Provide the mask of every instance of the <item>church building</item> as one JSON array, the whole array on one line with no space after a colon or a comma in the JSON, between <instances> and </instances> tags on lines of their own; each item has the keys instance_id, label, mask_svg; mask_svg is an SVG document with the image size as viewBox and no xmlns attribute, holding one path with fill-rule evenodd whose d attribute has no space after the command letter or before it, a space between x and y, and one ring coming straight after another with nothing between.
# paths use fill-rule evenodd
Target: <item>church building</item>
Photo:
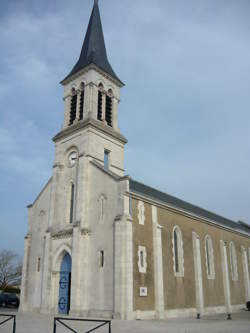
<instances>
[{"instance_id":1,"label":"church building","mask_svg":"<svg viewBox=\"0 0 250 333\"><path fill-rule=\"evenodd\" d=\"M55 147L55 155L52 176L33 203L28 206L28 230L25 240L20 311L34 311L43 313L128 319L166 318L221 313L227 315L244 307L250 299L250 228L247 224L230 220L136 181L126 174L124 168L124 150L127 140L119 130L119 114L120 90L124 85L113 69L108 60L103 33L98 2L95 1L79 59L70 72L61 83L64 88L64 118L61 130L53 139Z\"/></svg>"}]
</instances>

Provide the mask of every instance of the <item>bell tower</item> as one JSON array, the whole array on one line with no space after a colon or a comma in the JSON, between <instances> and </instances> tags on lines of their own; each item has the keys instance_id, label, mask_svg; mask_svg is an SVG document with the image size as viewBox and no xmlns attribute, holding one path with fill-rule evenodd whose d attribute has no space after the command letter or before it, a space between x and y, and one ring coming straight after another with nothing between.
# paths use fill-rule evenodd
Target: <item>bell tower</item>
<instances>
[{"instance_id":1,"label":"bell tower","mask_svg":"<svg viewBox=\"0 0 250 333\"><path fill-rule=\"evenodd\" d=\"M121 177L124 173L123 152L126 139L121 135L118 124L118 107L120 99L120 88L125 86L115 73L108 60L105 44L100 14L98 2L99 1L95 0L79 59L78 60L69 74L61 82L64 88L64 119L62 129L54 138L55 143L62 139L67 138L73 142L73 138L74 134L81 132L85 134L86 138L85 142L84 153L90 156Z\"/></svg>"}]
</instances>

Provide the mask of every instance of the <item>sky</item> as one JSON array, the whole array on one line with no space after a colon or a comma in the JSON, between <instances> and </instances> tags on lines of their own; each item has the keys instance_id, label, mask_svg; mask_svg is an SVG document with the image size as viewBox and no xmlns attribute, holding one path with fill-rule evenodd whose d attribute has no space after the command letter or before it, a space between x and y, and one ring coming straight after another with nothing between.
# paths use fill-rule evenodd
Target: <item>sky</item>
<instances>
[{"instance_id":1,"label":"sky","mask_svg":"<svg viewBox=\"0 0 250 333\"><path fill-rule=\"evenodd\" d=\"M139 181L236 221L241 220L250 223L250 89L250 4L249 0L125 0L99 0L101 14L108 56L114 70L126 85L122 90L119 111L119 123L121 131L128 139L125 155L126 174ZM63 119L63 90L59 82L69 73L79 56L93 4L93 0L0 0L0 172L0 249L9 249L23 255L23 240L27 230L27 205L32 203L52 174L54 151L52 137L60 131Z\"/></svg>"}]
</instances>

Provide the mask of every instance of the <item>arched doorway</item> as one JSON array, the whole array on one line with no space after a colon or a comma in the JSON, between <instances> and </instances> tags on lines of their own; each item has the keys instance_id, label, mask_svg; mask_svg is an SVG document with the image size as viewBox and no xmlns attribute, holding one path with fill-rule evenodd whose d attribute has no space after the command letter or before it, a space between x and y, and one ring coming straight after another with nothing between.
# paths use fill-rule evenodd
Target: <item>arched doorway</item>
<instances>
[{"instance_id":1,"label":"arched doorway","mask_svg":"<svg viewBox=\"0 0 250 333\"><path fill-rule=\"evenodd\" d=\"M71 280L71 268L72 264L70 255L68 253L66 254L65 254L62 260L60 269L59 290L58 311L59 313L64 314L68 314L70 309L70 300Z\"/></svg>"}]
</instances>

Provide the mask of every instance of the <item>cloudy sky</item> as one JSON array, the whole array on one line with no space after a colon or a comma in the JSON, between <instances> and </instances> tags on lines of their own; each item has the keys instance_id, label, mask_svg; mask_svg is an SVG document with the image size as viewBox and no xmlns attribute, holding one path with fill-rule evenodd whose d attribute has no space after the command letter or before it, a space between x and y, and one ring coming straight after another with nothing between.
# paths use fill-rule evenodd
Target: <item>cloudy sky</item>
<instances>
[{"instance_id":1,"label":"cloudy sky","mask_svg":"<svg viewBox=\"0 0 250 333\"><path fill-rule=\"evenodd\" d=\"M250 0L125 0L99 0L107 48L111 64L126 86L122 90L122 99L119 110L120 131L129 139L125 158L126 172L135 179L230 218L250 222L250 56ZM0 248L9 248L23 254L23 238L27 229L27 214L26 205L32 202L51 175L54 151L51 139L59 130L63 119L62 87L58 84L69 72L78 58L92 7L93 0L1 0L0 5L0 169L1 175Z\"/></svg>"}]
</instances>

